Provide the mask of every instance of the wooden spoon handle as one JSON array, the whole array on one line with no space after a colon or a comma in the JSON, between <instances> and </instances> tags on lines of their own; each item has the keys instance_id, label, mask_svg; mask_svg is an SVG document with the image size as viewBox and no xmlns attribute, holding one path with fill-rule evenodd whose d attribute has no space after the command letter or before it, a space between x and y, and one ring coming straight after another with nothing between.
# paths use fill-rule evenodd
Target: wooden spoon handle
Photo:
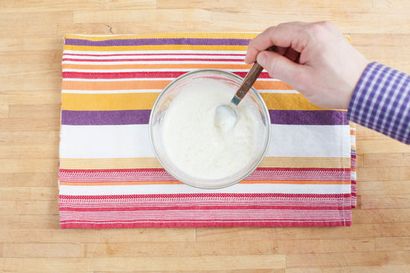
<instances>
[{"instance_id":1,"label":"wooden spoon handle","mask_svg":"<svg viewBox=\"0 0 410 273\"><path fill-rule=\"evenodd\" d=\"M263 69L262 65L261 67L257 62L255 62L245 77L241 85L238 89L235 95L232 99L231 102L236 105L238 105L243 98L247 93L255 82L259 76ZM277 50L276 46L273 46L267 49L267 50L276 52Z\"/></svg>"}]
</instances>

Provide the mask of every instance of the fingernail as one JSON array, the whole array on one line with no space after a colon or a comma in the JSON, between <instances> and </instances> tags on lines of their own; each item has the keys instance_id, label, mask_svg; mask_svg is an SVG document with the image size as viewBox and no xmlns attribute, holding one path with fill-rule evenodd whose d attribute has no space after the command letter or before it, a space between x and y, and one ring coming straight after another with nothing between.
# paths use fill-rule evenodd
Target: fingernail
<instances>
[{"instance_id":1,"label":"fingernail","mask_svg":"<svg viewBox=\"0 0 410 273\"><path fill-rule=\"evenodd\" d=\"M257 56L257 63L262 66L265 66L267 57L265 52L260 52Z\"/></svg>"}]
</instances>

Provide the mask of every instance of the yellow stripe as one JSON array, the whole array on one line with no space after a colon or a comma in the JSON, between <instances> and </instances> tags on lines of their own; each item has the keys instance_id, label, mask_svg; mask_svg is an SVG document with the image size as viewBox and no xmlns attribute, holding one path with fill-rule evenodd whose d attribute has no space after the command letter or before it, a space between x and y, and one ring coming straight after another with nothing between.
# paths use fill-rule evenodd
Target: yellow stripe
<instances>
[{"instance_id":1,"label":"yellow stripe","mask_svg":"<svg viewBox=\"0 0 410 273\"><path fill-rule=\"evenodd\" d=\"M159 93L131 93L109 94L88 94L62 93L62 110L102 110L146 110L151 109ZM263 93L262 96L268 108L272 110L319 110L320 108L312 104L300 94L268 93Z\"/></svg>"},{"instance_id":2,"label":"yellow stripe","mask_svg":"<svg viewBox=\"0 0 410 273\"><path fill-rule=\"evenodd\" d=\"M162 168L159 162L156 158L147 157L143 158L97 158L78 159L64 158L60 159L60 168L65 169L119 169L142 168ZM318 157L265 157L259 166L260 167L267 167L310 168L350 168L350 158Z\"/></svg>"},{"instance_id":3,"label":"yellow stripe","mask_svg":"<svg viewBox=\"0 0 410 273\"><path fill-rule=\"evenodd\" d=\"M216 50L225 51L223 50L232 51L247 51L247 46L222 45L183 45L177 44L175 45L152 45L130 46L82 46L68 45L64 45L64 50L93 51L128 51L137 50L135 51L144 50Z\"/></svg>"},{"instance_id":4,"label":"yellow stripe","mask_svg":"<svg viewBox=\"0 0 410 273\"><path fill-rule=\"evenodd\" d=\"M265 93L261 93L262 98L263 98L268 109L273 110L324 110L310 103L303 95L299 94L279 94Z\"/></svg>"},{"instance_id":5,"label":"yellow stripe","mask_svg":"<svg viewBox=\"0 0 410 273\"><path fill-rule=\"evenodd\" d=\"M74 94L62 93L62 109L65 110L146 110L151 109L159 93L136 93L114 94Z\"/></svg>"},{"instance_id":6,"label":"yellow stripe","mask_svg":"<svg viewBox=\"0 0 410 273\"><path fill-rule=\"evenodd\" d=\"M175 33L169 32L171 33L153 33L133 35L105 35L107 36L101 35L92 35L70 34L66 34L64 39L85 39L93 41L109 40L124 39L130 39L153 38L211 38L234 39L252 39L258 34L254 33L188 33L190 32L184 33Z\"/></svg>"}]
</instances>

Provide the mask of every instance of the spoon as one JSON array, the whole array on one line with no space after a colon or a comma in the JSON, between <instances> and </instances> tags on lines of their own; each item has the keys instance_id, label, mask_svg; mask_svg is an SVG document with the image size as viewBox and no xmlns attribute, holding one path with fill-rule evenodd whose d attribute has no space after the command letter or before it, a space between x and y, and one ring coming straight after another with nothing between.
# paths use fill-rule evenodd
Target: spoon
<instances>
[{"instance_id":1,"label":"spoon","mask_svg":"<svg viewBox=\"0 0 410 273\"><path fill-rule=\"evenodd\" d=\"M263 69L257 62L255 62L245 77L242 83L238 89L234 96L231 100L229 104L224 104L217 106L215 116L215 123L218 127L226 129L230 129L234 127L238 119L238 114L236 109L238 105L242 100L248 92L259 76ZM276 46L269 47L267 50L276 52L277 50Z\"/></svg>"}]
</instances>

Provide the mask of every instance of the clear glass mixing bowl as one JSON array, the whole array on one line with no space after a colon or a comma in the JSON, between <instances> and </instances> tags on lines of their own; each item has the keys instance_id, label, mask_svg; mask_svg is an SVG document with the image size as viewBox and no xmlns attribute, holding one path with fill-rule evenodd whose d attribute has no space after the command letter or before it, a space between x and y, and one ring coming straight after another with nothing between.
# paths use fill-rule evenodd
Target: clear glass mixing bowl
<instances>
[{"instance_id":1,"label":"clear glass mixing bowl","mask_svg":"<svg viewBox=\"0 0 410 273\"><path fill-rule=\"evenodd\" d=\"M194 81L200 79L208 78L221 81L230 86L236 90L242 82L242 78L234 74L220 70L197 70L185 74L177 78L168 85L160 94L155 103L151 112L149 125L151 141L153 145L154 152L157 158L166 171L178 180L188 185L199 188L206 189L217 189L233 185L241 181L253 172L261 161L267 148L269 142L270 126L270 120L269 113L265 104L258 92L252 87L244 99L251 101L257 108L263 125L263 133L260 137L260 144L252 159L246 167L231 175L220 179L209 180L197 178L187 174L175 165L167 154L166 149L163 144L162 138L163 130L163 120L169 107L172 103L174 98L178 96L182 86L188 85Z\"/></svg>"}]
</instances>

